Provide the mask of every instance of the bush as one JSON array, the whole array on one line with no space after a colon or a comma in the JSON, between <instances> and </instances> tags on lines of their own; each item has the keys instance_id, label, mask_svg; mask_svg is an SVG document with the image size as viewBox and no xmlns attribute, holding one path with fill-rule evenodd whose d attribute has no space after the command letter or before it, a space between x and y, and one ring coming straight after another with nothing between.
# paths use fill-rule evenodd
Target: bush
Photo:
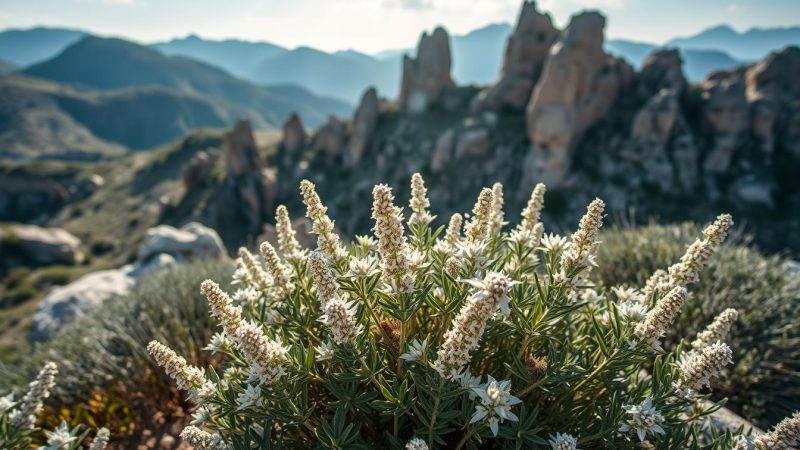
<instances>
[{"instance_id":1,"label":"bush","mask_svg":"<svg viewBox=\"0 0 800 450\"><path fill-rule=\"evenodd\" d=\"M708 328L704 342L691 348L659 342L686 299L686 291L731 226L730 216L721 215L661 282L645 293L609 292L591 287L587 278L594 265L604 205L599 199L592 202L571 239L543 235L539 218L544 188L537 185L521 224L511 232L503 231L502 185L482 190L462 236L460 215L453 216L443 238L430 225L429 203L420 176L412 177L411 213L406 237L401 209L395 206L390 187L378 184L373 191L374 237L359 237L348 249L343 246L312 184L304 180L300 187L318 239L318 250L308 254L299 249L285 208L278 208L276 229L282 258L268 242L260 247L263 263L242 248L233 281L241 286L232 297L210 279L200 285L222 330L213 337L208 349L226 356L220 368L194 366L157 338L147 346L152 357L200 409L181 437L197 449L304 448L356 449L361 448L423 449L510 448L573 450L606 448L715 449L746 448L746 438L728 430L703 432L708 417L722 402L708 408L706 388L732 358L731 349L717 339L725 339L725 319ZM778 440L792 447L791 433L800 420L798 415L770 434L756 439L757 449L775 448Z\"/></svg>"},{"instance_id":2,"label":"bush","mask_svg":"<svg viewBox=\"0 0 800 450\"><path fill-rule=\"evenodd\" d=\"M62 420L74 425L82 423L91 426L106 426L112 431L113 441L125 440L140 443L142 437L162 432L175 422L182 422L187 414L186 405L160 370L156 370L143 348L154 335L180 350L192 363L204 366L211 362L210 355L200 350L211 335L213 325L208 316L207 301L199 294L198 285L206 277L227 278L233 269L229 262L195 262L143 278L129 295L109 300L102 307L76 320L50 341L40 346L30 358L26 358L23 365L5 373L6 382L19 384L31 376L44 361L55 361L59 367L59 381L43 418L44 426L54 427Z\"/></svg>"},{"instance_id":3,"label":"bush","mask_svg":"<svg viewBox=\"0 0 800 450\"><path fill-rule=\"evenodd\" d=\"M743 245L744 239L738 239L739 243L724 244L709 262L699 282L691 286L687 305L669 332L667 340L674 342L683 337L688 338L728 307L739 310L739 319L733 327L728 342L737 354L734 365L727 370L714 391L714 398L728 398L730 407L766 428L800 407L800 274L789 269L788 260L775 256L767 258L755 250ZM669 226L650 226L633 229L622 228L603 233L595 278L607 286L643 286L654 270L664 269L681 255L685 248L698 235L699 227L691 224Z\"/></svg>"}]
</instances>

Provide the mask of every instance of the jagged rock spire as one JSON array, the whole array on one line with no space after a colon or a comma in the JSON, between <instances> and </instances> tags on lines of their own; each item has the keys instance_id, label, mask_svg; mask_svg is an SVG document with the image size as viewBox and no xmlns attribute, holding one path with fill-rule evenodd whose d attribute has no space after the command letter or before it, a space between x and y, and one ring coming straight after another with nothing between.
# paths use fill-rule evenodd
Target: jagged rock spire
<instances>
[{"instance_id":1,"label":"jagged rock spire","mask_svg":"<svg viewBox=\"0 0 800 450\"><path fill-rule=\"evenodd\" d=\"M307 135L301 119L296 113L294 113L282 124L282 145L284 150L289 154L293 154L303 149L307 139Z\"/></svg>"},{"instance_id":2,"label":"jagged rock spire","mask_svg":"<svg viewBox=\"0 0 800 450\"><path fill-rule=\"evenodd\" d=\"M515 30L508 39L499 80L495 85L485 90L477 97L472 109L476 111L509 107L520 110L524 108L530 99L533 88L540 76L551 47L560 33L553 25L550 15L538 12L535 1L525 1L522 6Z\"/></svg>"},{"instance_id":3,"label":"jagged rock spire","mask_svg":"<svg viewBox=\"0 0 800 450\"><path fill-rule=\"evenodd\" d=\"M444 89L454 85L451 75L451 55L448 35L444 28L438 26L432 34L423 33L418 45L416 59L404 55L403 66L403 74L399 102L402 109L409 112L422 112L431 104L439 100Z\"/></svg>"},{"instance_id":4,"label":"jagged rock spire","mask_svg":"<svg viewBox=\"0 0 800 450\"><path fill-rule=\"evenodd\" d=\"M569 167L573 147L584 132L606 114L615 100L619 91L632 81L633 69L624 62L605 53L603 49L603 32L606 18L596 12L585 12L572 17L569 25L552 49L526 110L526 125L534 157L529 160L528 177L534 180L542 180L548 184L557 185L562 181Z\"/></svg>"},{"instance_id":5,"label":"jagged rock spire","mask_svg":"<svg viewBox=\"0 0 800 450\"><path fill-rule=\"evenodd\" d=\"M354 115L352 127L352 132L347 147L347 151L345 161L348 165L356 164L361 158L375 131L377 125L379 110L379 103L376 89L371 87L364 92L357 110Z\"/></svg>"}]
</instances>

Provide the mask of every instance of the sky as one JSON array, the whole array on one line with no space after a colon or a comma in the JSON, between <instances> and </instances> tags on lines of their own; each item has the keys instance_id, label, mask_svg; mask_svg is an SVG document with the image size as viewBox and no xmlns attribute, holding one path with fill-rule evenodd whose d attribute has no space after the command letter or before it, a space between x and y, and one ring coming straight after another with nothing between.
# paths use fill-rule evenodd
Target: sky
<instances>
[{"instance_id":1,"label":"sky","mask_svg":"<svg viewBox=\"0 0 800 450\"><path fill-rule=\"evenodd\" d=\"M368 53L389 49L414 47L422 31L443 24L451 34L462 34L491 23L515 22L522 0L137 0L0 0L0 29L43 25L84 29L98 34L118 36L146 43L194 34L211 39L234 38L270 42L291 48L303 45L329 51L353 49ZM751 28L800 25L800 0L539 0L537 4L539 9L550 13L558 27L564 27L572 14L585 9L599 9L607 16L607 36L661 44L673 37L690 35L709 27L725 23L740 31Z\"/></svg>"}]
</instances>

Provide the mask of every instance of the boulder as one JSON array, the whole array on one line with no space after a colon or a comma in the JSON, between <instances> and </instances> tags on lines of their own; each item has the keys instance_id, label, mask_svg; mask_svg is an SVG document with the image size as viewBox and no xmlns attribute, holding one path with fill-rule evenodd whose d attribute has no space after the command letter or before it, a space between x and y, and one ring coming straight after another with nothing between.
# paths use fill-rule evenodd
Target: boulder
<instances>
[{"instance_id":1,"label":"boulder","mask_svg":"<svg viewBox=\"0 0 800 450\"><path fill-rule=\"evenodd\" d=\"M213 259L225 258L226 252L223 243L216 231L199 223L191 222L178 229L168 225L161 225L151 228L146 231L138 252L138 262L145 262L155 255L164 254L170 255L178 261L183 261L195 258Z\"/></svg>"},{"instance_id":2,"label":"boulder","mask_svg":"<svg viewBox=\"0 0 800 450\"><path fill-rule=\"evenodd\" d=\"M324 152L330 155L339 155L343 149L345 137L345 125L341 120L334 116L330 116L328 121L317 130L312 139L311 144L311 148L316 152Z\"/></svg>"},{"instance_id":3,"label":"boulder","mask_svg":"<svg viewBox=\"0 0 800 450\"><path fill-rule=\"evenodd\" d=\"M355 113L352 124L352 132L347 147L347 152L345 156L345 163L351 166L357 164L360 160L374 133L378 122L379 106L377 91L373 88L369 88L365 92Z\"/></svg>"},{"instance_id":4,"label":"boulder","mask_svg":"<svg viewBox=\"0 0 800 450\"><path fill-rule=\"evenodd\" d=\"M650 182L657 185L664 192L673 191L675 187L673 167L668 154L669 147L675 126L681 114L676 90L665 89L646 103L637 113L634 119L631 132L631 143L635 154L642 166L645 178Z\"/></svg>"},{"instance_id":5,"label":"boulder","mask_svg":"<svg viewBox=\"0 0 800 450\"><path fill-rule=\"evenodd\" d=\"M45 265L54 264L64 264L73 265L82 263L85 258L80 239L63 229L59 228L47 228L34 225L15 224L6 227L0 231L0 239L12 243L22 253L22 257L37 264Z\"/></svg>"},{"instance_id":6,"label":"boulder","mask_svg":"<svg viewBox=\"0 0 800 450\"><path fill-rule=\"evenodd\" d=\"M430 105L439 101L443 91L448 88L454 86L451 76L451 57L448 33L443 28L437 27L432 34L424 33L421 37L417 48L416 59L404 55L401 88L399 100L400 108L408 112L415 113L424 111Z\"/></svg>"},{"instance_id":7,"label":"boulder","mask_svg":"<svg viewBox=\"0 0 800 450\"><path fill-rule=\"evenodd\" d=\"M42 341L50 338L66 323L96 308L110 298L128 293L135 281L126 268L121 269L108 270L91 273L80 278L65 286L52 289L45 297L39 306L32 319L30 338L35 341Z\"/></svg>"},{"instance_id":8,"label":"boulder","mask_svg":"<svg viewBox=\"0 0 800 450\"><path fill-rule=\"evenodd\" d=\"M523 110L530 99L532 90L539 78L552 45L558 37L559 31L554 27L550 15L540 13L536 8L535 1L524 1L514 32L508 39L499 80L495 85L481 92L473 104L472 109L476 112L486 109L498 109L507 107L518 110Z\"/></svg>"},{"instance_id":9,"label":"boulder","mask_svg":"<svg viewBox=\"0 0 800 450\"><path fill-rule=\"evenodd\" d=\"M526 178L541 180L556 187L563 181L571 162L572 150L584 132L607 113L616 99L619 92L627 87L632 81L633 69L622 60L606 54L603 49L603 33L605 18L597 12L585 12L572 17L569 25L560 38L552 47L540 79L534 89L526 110L526 128L531 144L532 153L536 155L533 174L526 174Z\"/></svg>"}]
</instances>

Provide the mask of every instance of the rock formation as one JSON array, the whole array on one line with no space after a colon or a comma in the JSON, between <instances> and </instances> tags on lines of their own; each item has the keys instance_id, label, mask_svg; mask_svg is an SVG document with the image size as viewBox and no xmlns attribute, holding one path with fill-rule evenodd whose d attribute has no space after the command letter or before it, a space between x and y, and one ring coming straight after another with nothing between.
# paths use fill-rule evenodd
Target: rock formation
<instances>
[{"instance_id":1,"label":"rock formation","mask_svg":"<svg viewBox=\"0 0 800 450\"><path fill-rule=\"evenodd\" d=\"M352 130L345 157L345 163L350 166L356 164L361 158L374 133L378 122L379 104L377 93L374 87L366 90L356 111L352 123Z\"/></svg>"},{"instance_id":2,"label":"rock formation","mask_svg":"<svg viewBox=\"0 0 800 450\"><path fill-rule=\"evenodd\" d=\"M608 112L620 91L632 81L633 69L623 61L606 54L603 50L603 33L605 18L597 12L586 12L572 17L569 25L552 49L526 110L527 130L535 157L532 169L534 178L553 184L560 183L569 168L573 148L584 132Z\"/></svg>"},{"instance_id":3,"label":"rock formation","mask_svg":"<svg viewBox=\"0 0 800 450\"><path fill-rule=\"evenodd\" d=\"M25 225L19 224L5 227L0 230L0 241L13 246L17 257L21 257L36 264L44 265L57 264L75 265L84 261L85 256L79 239L64 229L58 228L46 228L33 225Z\"/></svg>"},{"instance_id":4,"label":"rock formation","mask_svg":"<svg viewBox=\"0 0 800 450\"><path fill-rule=\"evenodd\" d=\"M275 178L274 171L265 168L265 162L256 145L250 124L246 121L239 121L232 130L226 133L222 152L226 176L221 186L214 194L204 212L200 217L201 221L220 231L226 244L232 248L255 239L261 229L262 224L271 217Z\"/></svg>"},{"instance_id":5,"label":"rock formation","mask_svg":"<svg viewBox=\"0 0 800 450\"><path fill-rule=\"evenodd\" d=\"M295 112L282 124L282 139L280 145L285 152L289 155L293 155L301 151L305 146L307 138L307 134L300 118Z\"/></svg>"},{"instance_id":6,"label":"rock formation","mask_svg":"<svg viewBox=\"0 0 800 450\"><path fill-rule=\"evenodd\" d=\"M53 288L45 297L33 317L30 338L35 341L48 340L65 324L101 305L113 297L128 294L142 275L169 267L176 264L194 259L223 259L227 257L221 238L214 230L197 223L190 223L179 229L164 224L147 230L139 249L136 263L125 265L119 268L90 273L64 286Z\"/></svg>"},{"instance_id":7,"label":"rock formation","mask_svg":"<svg viewBox=\"0 0 800 450\"><path fill-rule=\"evenodd\" d=\"M414 113L423 111L430 105L439 101L444 90L454 85L451 75L451 57L448 34L443 28L437 27L432 34L423 33L418 45L416 58L412 58L406 55L403 60L403 70L399 102L401 109Z\"/></svg>"},{"instance_id":8,"label":"rock formation","mask_svg":"<svg viewBox=\"0 0 800 450\"><path fill-rule=\"evenodd\" d=\"M642 68L637 77L638 84L637 93L640 97L648 98L659 93L660 90L665 89L673 90L676 94L681 94L687 86L687 82L684 76L682 68L682 59L677 49L665 49L656 51L647 57L642 66Z\"/></svg>"},{"instance_id":9,"label":"rock formation","mask_svg":"<svg viewBox=\"0 0 800 450\"><path fill-rule=\"evenodd\" d=\"M183 183L187 190L195 189L209 180L219 156L218 152L212 149L198 151L192 157L184 166L181 173L181 178Z\"/></svg>"},{"instance_id":10,"label":"rock formation","mask_svg":"<svg viewBox=\"0 0 800 450\"><path fill-rule=\"evenodd\" d=\"M341 120L334 116L330 116L328 121L318 129L312 138L310 148L316 152L324 152L330 155L337 155L341 154L344 145L345 135L345 125Z\"/></svg>"},{"instance_id":11,"label":"rock formation","mask_svg":"<svg viewBox=\"0 0 800 450\"><path fill-rule=\"evenodd\" d=\"M552 45L560 33L553 25L549 14L543 14L537 11L535 1L524 1L515 30L508 39L499 81L493 86L481 92L473 104L472 110L476 112L486 109L499 109L505 107L509 107L516 110L523 110L530 99L532 90L539 78Z\"/></svg>"}]
</instances>

